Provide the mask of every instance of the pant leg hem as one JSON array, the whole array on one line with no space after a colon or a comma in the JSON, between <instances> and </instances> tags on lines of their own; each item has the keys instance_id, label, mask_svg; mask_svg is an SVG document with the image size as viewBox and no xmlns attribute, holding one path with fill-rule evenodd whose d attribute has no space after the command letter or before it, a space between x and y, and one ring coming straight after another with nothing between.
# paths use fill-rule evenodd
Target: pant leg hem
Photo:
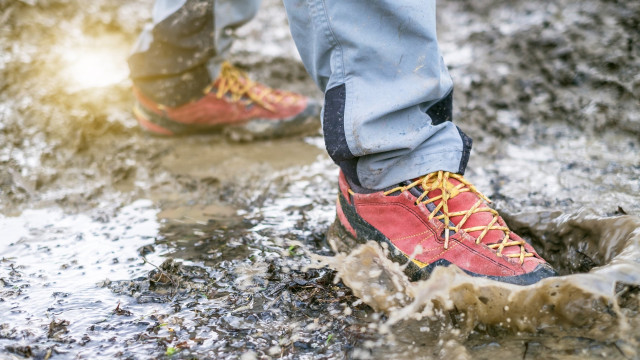
<instances>
[{"instance_id":1,"label":"pant leg hem","mask_svg":"<svg viewBox=\"0 0 640 360\"><path fill-rule=\"evenodd\" d=\"M363 187L371 189L384 189L402 182L420 177L433 172L442 171L446 171L454 173L460 173L462 162L465 160L466 149L457 149L455 150L438 152L425 154L421 154L420 156L401 161L390 166L383 170L377 169L365 169L366 161L359 161L357 171L359 180ZM466 155L467 160L469 155Z\"/></svg>"}]
</instances>

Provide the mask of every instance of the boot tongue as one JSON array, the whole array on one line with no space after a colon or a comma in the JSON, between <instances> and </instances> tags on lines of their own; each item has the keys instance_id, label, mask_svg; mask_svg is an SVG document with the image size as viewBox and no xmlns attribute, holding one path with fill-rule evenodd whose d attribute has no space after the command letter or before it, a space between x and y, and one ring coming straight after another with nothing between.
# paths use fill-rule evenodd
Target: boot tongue
<instances>
[{"instance_id":1,"label":"boot tongue","mask_svg":"<svg viewBox=\"0 0 640 360\"><path fill-rule=\"evenodd\" d=\"M451 178L443 184L446 190L449 192L450 196L447 202L448 213L465 212L472 208L481 199L479 195L471 191L459 191L466 187L456 188L461 182L456 179ZM471 214L460 229L466 229L490 224L494 216L491 212L485 211ZM483 238L481 242L487 245L491 244L500 243L506 234L500 230L489 230ZM504 248L502 252L504 254L520 253L519 246L510 246ZM449 217L450 221L456 226L460 223L464 216L462 215ZM441 189L436 189L428 192L427 197L430 198L436 197L442 194ZM482 232L482 230L468 232L472 237L477 238ZM493 226L504 226L504 223L499 220ZM433 202L436 206L440 205L442 198ZM487 204L483 202L478 208L488 208ZM444 208L440 210L444 213Z\"/></svg>"}]
</instances>

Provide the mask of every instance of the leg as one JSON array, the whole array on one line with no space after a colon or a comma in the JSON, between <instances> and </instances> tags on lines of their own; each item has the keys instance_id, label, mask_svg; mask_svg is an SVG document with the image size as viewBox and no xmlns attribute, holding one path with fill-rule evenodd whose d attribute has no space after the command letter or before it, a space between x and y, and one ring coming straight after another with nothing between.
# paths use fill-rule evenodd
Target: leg
<instances>
[{"instance_id":1,"label":"leg","mask_svg":"<svg viewBox=\"0 0 640 360\"><path fill-rule=\"evenodd\" d=\"M272 89L252 81L245 74L224 61L232 44L231 32L254 17L258 9L260 0L157 0L153 12L153 22L141 35L129 62L136 100L134 113L143 128L155 134L170 135L217 130L221 129L238 139L280 136L303 132L316 127L319 106L309 99L298 94Z\"/></svg>"},{"instance_id":2,"label":"leg","mask_svg":"<svg viewBox=\"0 0 640 360\"><path fill-rule=\"evenodd\" d=\"M328 235L330 243L346 234L360 241L374 240L388 245L390 258L408 263L405 269L413 280L427 278L435 266L455 264L469 274L515 284L526 285L555 274L552 268L522 239L510 231L498 213L487 206L488 199L463 177L472 141L451 122L451 100L452 82L440 54L436 38L434 0L384 0L374 1L306 0L285 0L293 36L306 67L325 94L323 125L326 147L331 157L341 168L336 223L332 228L337 236Z\"/></svg>"},{"instance_id":3,"label":"leg","mask_svg":"<svg viewBox=\"0 0 640 360\"><path fill-rule=\"evenodd\" d=\"M396 1L357 2L285 0L293 36L307 69L325 94L325 107L323 125L327 149L333 159L353 181L368 188L379 189L437 170L463 172L469 154L471 142L451 121L451 100L452 82L439 52L435 28L435 1L403 1L400 7Z\"/></svg>"},{"instance_id":4,"label":"leg","mask_svg":"<svg viewBox=\"0 0 640 360\"><path fill-rule=\"evenodd\" d=\"M226 56L231 45L230 31L254 18L261 0L157 0L153 9L153 24L148 25L140 36L129 61L131 77L138 88L154 101L169 106L176 106L200 97L204 89L217 77L221 64Z\"/></svg>"}]
</instances>

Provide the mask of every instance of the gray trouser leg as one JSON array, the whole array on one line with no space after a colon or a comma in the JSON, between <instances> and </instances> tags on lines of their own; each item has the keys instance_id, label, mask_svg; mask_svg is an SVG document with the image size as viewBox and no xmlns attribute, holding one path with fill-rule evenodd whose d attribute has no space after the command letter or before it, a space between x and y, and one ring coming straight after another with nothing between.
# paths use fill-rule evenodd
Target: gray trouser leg
<instances>
[{"instance_id":1,"label":"gray trouser leg","mask_svg":"<svg viewBox=\"0 0 640 360\"><path fill-rule=\"evenodd\" d=\"M351 180L371 189L379 189L438 170L463 173L468 157L472 141L451 122L451 102L452 82L440 53L436 37L434 0L387 0L365 1L323 0L284 0L293 36L306 68L318 85L325 93L325 105L323 113L323 127L328 153Z\"/></svg>"},{"instance_id":2,"label":"gray trouser leg","mask_svg":"<svg viewBox=\"0 0 640 360\"><path fill-rule=\"evenodd\" d=\"M156 102L169 106L176 106L202 96L202 92L217 76L220 65L224 60L232 43L231 30L244 24L254 17L259 7L260 0L156 0L153 10L153 23L148 25L142 33L129 59L131 77L138 88Z\"/></svg>"}]
</instances>

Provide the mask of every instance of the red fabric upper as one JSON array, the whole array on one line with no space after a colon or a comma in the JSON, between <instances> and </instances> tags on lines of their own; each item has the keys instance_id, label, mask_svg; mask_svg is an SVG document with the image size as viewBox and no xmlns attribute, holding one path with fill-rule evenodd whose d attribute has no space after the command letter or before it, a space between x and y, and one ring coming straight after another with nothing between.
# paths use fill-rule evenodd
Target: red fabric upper
<instances>
[{"instance_id":1,"label":"red fabric upper","mask_svg":"<svg viewBox=\"0 0 640 360\"><path fill-rule=\"evenodd\" d=\"M308 99L300 94L270 89L264 85L255 83L251 91L255 94L268 93L262 100L270 109L266 108L259 104L242 99L238 101L232 101L229 97L225 96L218 98L215 92L215 82L214 89L198 100L173 108L161 106L142 94L140 90L134 87L134 95L143 106L159 115L168 117L173 121L185 124L212 125L210 126L241 123L256 119L270 119L277 120L290 118L304 111L307 106Z\"/></svg>"},{"instance_id":2,"label":"red fabric upper","mask_svg":"<svg viewBox=\"0 0 640 360\"><path fill-rule=\"evenodd\" d=\"M413 255L417 245L422 246L422 251L413 258L427 265L442 258L462 268L477 274L496 276L508 276L519 275L533 271L538 265L545 262L529 244L525 245L526 250L535 256L526 257L522 265L519 258L498 257L494 249L490 249L487 245L501 241L505 233L499 230L490 230L480 244L476 244L476 238L482 231L467 233L463 230L456 233L451 232L448 249L444 249L444 225L440 220L434 219L428 220L430 213L425 204L416 205L416 197L407 190L399 194L386 196L381 192L366 194L353 193L350 197L347 190L349 187L342 172L339 181L341 191L349 203L355 207L357 214L387 237L391 243L408 256ZM447 202L450 212L462 211L471 208L480 198L472 192L462 192ZM487 211L471 215L464 225L462 229L487 224L492 220L493 215ZM519 253L519 246L504 247L503 254ZM338 205L338 216L343 226L349 223ZM457 226L462 216L449 218ZM427 194L430 198L439 195L440 190ZM511 233L511 239L521 239L516 235ZM497 221L504 227L504 223L501 218ZM454 186L459 183L452 179ZM355 237L355 232L348 228Z\"/></svg>"}]
</instances>

